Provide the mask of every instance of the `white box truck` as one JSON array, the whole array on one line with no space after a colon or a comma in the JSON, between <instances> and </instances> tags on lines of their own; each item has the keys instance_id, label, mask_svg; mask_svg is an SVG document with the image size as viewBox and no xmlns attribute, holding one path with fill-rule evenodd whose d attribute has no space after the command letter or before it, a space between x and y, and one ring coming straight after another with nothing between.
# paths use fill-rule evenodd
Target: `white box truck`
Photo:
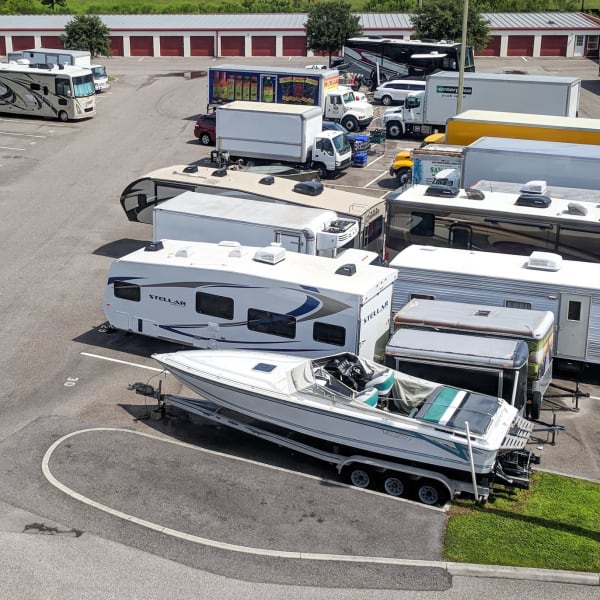
<instances>
[{"instance_id":1,"label":"white box truck","mask_svg":"<svg viewBox=\"0 0 600 600\"><path fill-rule=\"evenodd\" d=\"M578 111L581 81L578 77L547 76L483 73L464 73L462 110L477 109L492 111L508 111L568 117L576 117ZM410 134L425 136L438 131L444 131L447 119L457 114L458 73L441 71L427 76L425 91L409 94L403 107L387 110L384 114L384 123L388 137L398 137Z\"/></svg>"},{"instance_id":2,"label":"white box truck","mask_svg":"<svg viewBox=\"0 0 600 600\"><path fill-rule=\"evenodd\" d=\"M236 100L274 104L316 106L322 109L324 120L339 122L350 132L366 129L373 119L373 107L366 99L365 95L355 91L349 86L340 85L340 72L336 69L317 70L287 67L225 64L209 67L208 82L208 98L209 106L217 106Z\"/></svg>"},{"instance_id":3,"label":"white box truck","mask_svg":"<svg viewBox=\"0 0 600 600\"><path fill-rule=\"evenodd\" d=\"M322 256L335 256L340 248L352 243L359 229L357 220L339 218L337 214L330 210L267 202L256 200L187 191L154 207L153 222L153 241L157 242L163 239L170 239L217 243L223 240L235 240L244 245L255 246L266 246L274 242L289 251ZM373 252L373 259L379 256Z\"/></svg>"},{"instance_id":4,"label":"white box truck","mask_svg":"<svg viewBox=\"0 0 600 600\"><path fill-rule=\"evenodd\" d=\"M211 153L216 163L233 162L237 159L243 160L247 166L263 163L270 164L285 164L304 169L315 169L322 178L336 174L348 168L352 162L351 150L347 136L341 131L322 131L322 109L317 106L306 106L235 101L216 108L216 150Z\"/></svg>"}]
</instances>

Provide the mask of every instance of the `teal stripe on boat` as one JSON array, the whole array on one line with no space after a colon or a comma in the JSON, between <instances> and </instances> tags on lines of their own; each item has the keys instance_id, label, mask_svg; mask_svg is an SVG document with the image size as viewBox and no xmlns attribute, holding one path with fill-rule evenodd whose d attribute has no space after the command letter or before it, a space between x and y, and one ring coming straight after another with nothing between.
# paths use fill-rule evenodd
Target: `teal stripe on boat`
<instances>
[{"instance_id":1,"label":"teal stripe on boat","mask_svg":"<svg viewBox=\"0 0 600 600\"><path fill-rule=\"evenodd\" d=\"M456 396L460 392L456 388L444 387L437 396L423 417L423 420L438 423Z\"/></svg>"}]
</instances>

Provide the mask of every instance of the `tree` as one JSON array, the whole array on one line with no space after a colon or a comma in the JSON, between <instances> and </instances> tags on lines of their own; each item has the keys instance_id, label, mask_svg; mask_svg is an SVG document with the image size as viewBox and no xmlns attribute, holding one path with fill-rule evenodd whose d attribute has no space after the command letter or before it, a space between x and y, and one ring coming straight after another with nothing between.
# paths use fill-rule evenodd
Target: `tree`
<instances>
[{"instance_id":1,"label":"tree","mask_svg":"<svg viewBox=\"0 0 600 600\"><path fill-rule=\"evenodd\" d=\"M66 0L40 0L40 3L44 6L46 6L50 8L52 12L54 12L56 7L59 6L63 8L66 8Z\"/></svg>"},{"instance_id":2,"label":"tree","mask_svg":"<svg viewBox=\"0 0 600 600\"><path fill-rule=\"evenodd\" d=\"M333 53L338 51L343 47L346 40L350 37L361 35L362 30L359 24L359 17L351 14L351 5L343 0L328 0L310 6L308 13L308 18L305 24L308 49L318 52L327 52L329 57L329 64L331 64L331 57Z\"/></svg>"},{"instance_id":3,"label":"tree","mask_svg":"<svg viewBox=\"0 0 600 600\"><path fill-rule=\"evenodd\" d=\"M92 57L98 55L111 56L110 43L109 39L110 29L105 26L100 17L93 15L78 15L65 25L65 32L61 37L63 44L66 49L80 50L86 50L90 52Z\"/></svg>"},{"instance_id":4,"label":"tree","mask_svg":"<svg viewBox=\"0 0 600 600\"><path fill-rule=\"evenodd\" d=\"M420 39L427 38L441 40L451 40L458 41L462 40L463 3L455 0L422 0L422 6L411 17L416 37ZM470 0L467 25L467 44L471 45L477 50L484 49L489 40L489 24L481 15L482 0Z\"/></svg>"}]
</instances>

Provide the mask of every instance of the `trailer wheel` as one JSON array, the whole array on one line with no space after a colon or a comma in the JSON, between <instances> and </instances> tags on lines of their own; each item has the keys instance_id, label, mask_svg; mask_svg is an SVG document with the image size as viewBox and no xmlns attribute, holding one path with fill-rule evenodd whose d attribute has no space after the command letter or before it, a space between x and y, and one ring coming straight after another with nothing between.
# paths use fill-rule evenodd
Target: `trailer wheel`
<instances>
[{"instance_id":1,"label":"trailer wheel","mask_svg":"<svg viewBox=\"0 0 600 600\"><path fill-rule=\"evenodd\" d=\"M532 397L531 402L526 405L528 418L532 420L538 420L540 416L540 411L542 399L542 394L538 391L532 392Z\"/></svg>"},{"instance_id":2,"label":"trailer wheel","mask_svg":"<svg viewBox=\"0 0 600 600\"><path fill-rule=\"evenodd\" d=\"M63 122L67 122L68 120L68 115L66 111L62 110L60 111L59 111L57 116L59 121Z\"/></svg>"},{"instance_id":3,"label":"trailer wheel","mask_svg":"<svg viewBox=\"0 0 600 600\"><path fill-rule=\"evenodd\" d=\"M401 136L403 131L402 128L399 123L394 122L387 124L386 129L388 137L393 138L397 138Z\"/></svg>"},{"instance_id":4,"label":"trailer wheel","mask_svg":"<svg viewBox=\"0 0 600 600\"><path fill-rule=\"evenodd\" d=\"M384 476L382 485L383 489L387 494L395 497L399 497L403 495L406 491L406 487L404 482L400 475L396 473L390 473Z\"/></svg>"},{"instance_id":5,"label":"trailer wheel","mask_svg":"<svg viewBox=\"0 0 600 600\"><path fill-rule=\"evenodd\" d=\"M446 500L447 493L442 490L441 486L437 482L430 480L423 480L418 486L417 491L417 495L420 502L427 505L432 506L444 503Z\"/></svg>"},{"instance_id":6,"label":"trailer wheel","mask_svg":"<svg viewBox=\"0 0 600 600\"><path fill-rule=\"evenodd\" d=\"M371 473L367 468L360 466L349 467L347 474L348 474L348 479L351 484L362 489L366 489L372 486L373 481L373 477Z\"/></svg>"},{"instance_id":7,"label":"trailer wheel","mask_svg":"<svg viewBox=\"0 0 600 600\"><path fill-rule=\"evenodd\" d=\"M248 167L252 167L256 166L256 162L252 159L247 159L245 162L246 166Z\"/></svg>"}]
</instances>

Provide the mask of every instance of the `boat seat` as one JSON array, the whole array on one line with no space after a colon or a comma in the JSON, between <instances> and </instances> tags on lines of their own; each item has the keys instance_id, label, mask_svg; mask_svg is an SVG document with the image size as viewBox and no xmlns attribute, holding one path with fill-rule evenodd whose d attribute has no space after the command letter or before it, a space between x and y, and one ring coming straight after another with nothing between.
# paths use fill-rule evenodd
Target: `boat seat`
<instances>
[{"instance_id":1,"label":"boat seat","mask_svg":"<svg viewBox=\"0 0 600 600\"><path fill-rule=\"evenodd\" d=\"M367 387L355 396L356 401L367 405L373 407L377 405L379 398L379 393L377 389L373 387Z\"/></svg>"}]
</instances>

